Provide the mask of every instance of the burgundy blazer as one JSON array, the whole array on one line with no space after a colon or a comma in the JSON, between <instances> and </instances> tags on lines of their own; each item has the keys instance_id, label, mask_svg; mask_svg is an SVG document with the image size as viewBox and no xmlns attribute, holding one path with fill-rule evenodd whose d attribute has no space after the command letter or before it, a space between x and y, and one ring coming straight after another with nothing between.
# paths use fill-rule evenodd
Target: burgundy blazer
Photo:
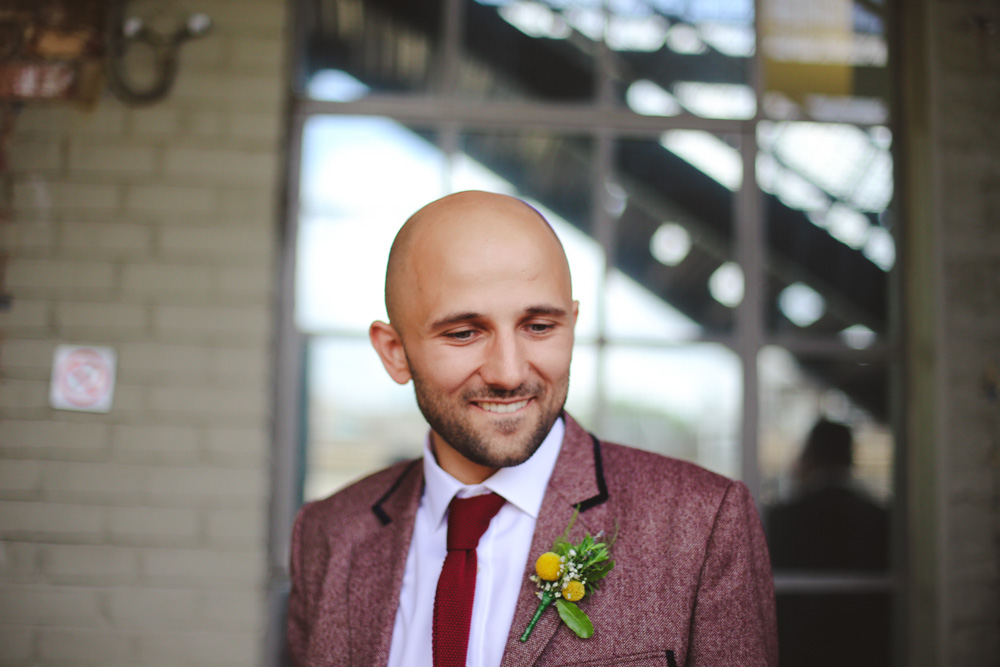
<instances>
[{"instance_id":1,"label":"burgundy blazer","mask_svg":"<svg viewBox=\"0 0 1000 667\"><path fill-rule=\"evenodd\" d=\"M747 487L683 461L596 440L565 413L566 435L543 500L502 666L558 665L699 666L726 667L777 666L777 641L773 582L763 530ZM420 459L379 471L327 499L306 504L299 513L294 527L290 564L292 585L288 611L288 642L296 664L309 667L386 665L407 555L423 483ZM581 509L570 539L581 540L584 531L619 535L611 550L616 565L597 591L580 603L592 620L596 633L585 641L562 624L554 608L546 611L526 644L518 640L536 608L535 585L528 580L536 560L566 528L577 505Z\"/></svg>"}]
</instances>

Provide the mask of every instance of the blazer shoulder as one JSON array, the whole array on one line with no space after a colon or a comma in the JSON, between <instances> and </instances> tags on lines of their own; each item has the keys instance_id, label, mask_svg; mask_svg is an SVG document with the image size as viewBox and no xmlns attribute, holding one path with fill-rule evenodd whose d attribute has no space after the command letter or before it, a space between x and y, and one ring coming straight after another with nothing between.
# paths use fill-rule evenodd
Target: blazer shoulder
<instances>
[{"instance_id":1,"label":"blazer shoulder","mask_svg":"<svg viewBox=\"0 0 1000 667\"><path fill-rule=\"evenodd\" d=\"M633 489L635 493L649 496L650 501L658 500L657 496L668 496L672 499L718 506L735 485L742 487L742 483L706 469L694 463L652 452L614 443L602 441L601 446L605 474L610 480L616 480L621 488Z\"/></svg>"},{"instance_id":2,"label":"blazer shoulder","mask_svg":"<svg viewBox=\"0 0 1000 667\"><path fill-rule=\"evenodd\" d=\"M371 474L354 482L326 498L308 502L300 508L296 522L306 531L318 527L325 532L332 526L348 527L352 525L363 525L379 520L372 508L404 478L416 472L412 469L419 467L420 458L400 462Z\"/></svg>"}]
</instances>

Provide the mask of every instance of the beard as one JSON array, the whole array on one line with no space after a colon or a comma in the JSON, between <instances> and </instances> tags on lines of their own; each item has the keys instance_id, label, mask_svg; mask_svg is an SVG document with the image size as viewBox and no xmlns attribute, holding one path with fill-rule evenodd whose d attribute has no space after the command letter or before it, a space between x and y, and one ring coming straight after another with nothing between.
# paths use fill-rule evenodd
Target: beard
<instances>
[{"instance_id":1,"label":"beard","mask_svg":"<svg viewBox=\"0 0 1000 667\"><path fill-rule=\"evenodd\" d=\"M428 384L410 366L418 407L432 430L457 452L474 463L489 468L513 467L525 462L537 451L563 409L568 391L568 373L547 390L542 383L525 384L512 390L502 390L489 387L463 390L457 399L450 398ZM474 422L468 413L468 404L472 401L495 400L513 400L530 396L539 403L539 415L534 424L528 424L526 432L520 436L516 435L528 417L516 416L493 419L489 431Z\"/></svg>"}]
</instances>

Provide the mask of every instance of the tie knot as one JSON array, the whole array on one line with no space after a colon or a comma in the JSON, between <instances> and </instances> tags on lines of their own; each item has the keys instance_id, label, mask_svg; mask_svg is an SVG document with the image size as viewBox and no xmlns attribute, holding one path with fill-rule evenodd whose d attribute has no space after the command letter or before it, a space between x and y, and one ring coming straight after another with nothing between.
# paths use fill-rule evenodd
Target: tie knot
<instances>
[{"instance_id":1,"label":"tie knot","mask_svg":"<svg viewBox=\"0 0 1000 667\"><path fill-rule=\"evenodd\" d=\"M480 539L488 527L491 520L506 502L502 497L493 493L467 498L454 498L449 505L448 527L447 534L447 550L475 550Z\"/></svg>"}]
</instances>

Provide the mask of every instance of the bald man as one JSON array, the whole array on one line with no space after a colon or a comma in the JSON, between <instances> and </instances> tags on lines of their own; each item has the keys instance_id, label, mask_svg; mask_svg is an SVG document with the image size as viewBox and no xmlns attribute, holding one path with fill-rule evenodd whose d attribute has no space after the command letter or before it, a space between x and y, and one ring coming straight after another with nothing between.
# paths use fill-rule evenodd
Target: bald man
<instances>
[{"instance_id":1,"label":"bald man","mask_svg":"<svg viewBox=\"0 0 1000 667\"><path fill-rule=\"evenodd\" d=\"M435 595L446 554L449 507L454 499L497 493L502 504L475 548L478 563L464 664L477 666L564 665L777 665L773 584L762 529L747 487L687 463L598 440L564 412L578 303L572 297L570 270L558 238L540 213L516 198L486 192L463 192L429 203L402 226L390 251L386 281L387 322L373 322L369 337L389 375L398 383L413 382L417 403L430 427L422 458L392 466L300 511L293 534L288 625L289 648L298 665L380 665L426 667L448 664L433 644ZM616 564L598 591L580 603L596 628L593 637L580 639L552 612L543 615L527 642L518 641L538 604L530 577L536 557L549 550L577 512L571 539L618 531L612 554Z\"/></svg>"}]
</instances>

